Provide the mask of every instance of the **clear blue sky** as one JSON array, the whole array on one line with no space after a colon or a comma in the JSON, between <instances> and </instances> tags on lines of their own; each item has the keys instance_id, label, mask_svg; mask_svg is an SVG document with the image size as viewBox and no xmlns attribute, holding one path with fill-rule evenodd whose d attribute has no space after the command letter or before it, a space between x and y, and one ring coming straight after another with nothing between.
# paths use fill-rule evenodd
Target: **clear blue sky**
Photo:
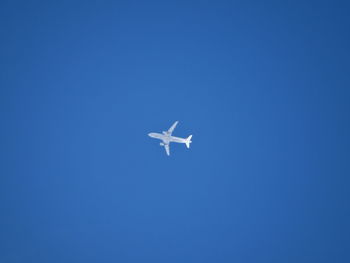
<instances>
[{"instance_id":1,"label":"clear blue sky","mask_svg":"<svg viewBox=\"0 0 350 263\"><path fill-rule=\"evenodd\" d=\"M8 263L115 262L203 262L269 262L350 262L350 178L350 102L350 22L348 1L71 1L1 1L0 10L0 262ZM191 149L179 144L172 145L172 155L167 157L157 141L147 137L148 132L166 130L176 119L180 122L174 134L183 137L193 134Z\"/></svg>"}]
</instances>

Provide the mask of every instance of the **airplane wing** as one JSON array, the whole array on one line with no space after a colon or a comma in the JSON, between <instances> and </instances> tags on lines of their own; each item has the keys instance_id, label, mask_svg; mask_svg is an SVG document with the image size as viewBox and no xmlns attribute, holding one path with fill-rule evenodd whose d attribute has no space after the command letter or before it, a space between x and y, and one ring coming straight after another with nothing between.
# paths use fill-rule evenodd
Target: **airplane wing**
<instances>
[{"instance_id":1,"label":"airplane wing","mask_svg":"<svg viewBox=\"0 0 350 263\"><path fill-rule=\"evenodd\" d=\"M167 131L170 136L178 123L178 121L176 121L169 129L168 131Z\"/></svg>"},{"instance_id":2,"label":"airplane wing","mask_svg":"<svg viewBox=\"0 0 350 263\"><path fill-rule=\"evenodd\" d=\"M169 157L170 153L170 149L169 144L165 144L164 146L167 154Z\"/></svg>"}]
</instances>

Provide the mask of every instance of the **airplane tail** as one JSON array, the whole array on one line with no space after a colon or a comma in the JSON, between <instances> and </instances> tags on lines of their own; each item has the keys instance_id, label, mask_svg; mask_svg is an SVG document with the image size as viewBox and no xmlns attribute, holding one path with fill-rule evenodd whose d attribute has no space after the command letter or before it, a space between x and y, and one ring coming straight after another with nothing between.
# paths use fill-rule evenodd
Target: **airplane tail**
<instances>
[{"instance_id":1,"label":"airplane tail","mask_svg":"<svg viewBox=\"0 0 350 263\"><path fill-rule=\"evenodd\" d=\"M190 148L190 144L192 141L191 142L192 135L190 135L189 137L188 135L188 139L187 137L185 144L186 142L186 147L189 148Z\"/></svg>"}]
</instances>

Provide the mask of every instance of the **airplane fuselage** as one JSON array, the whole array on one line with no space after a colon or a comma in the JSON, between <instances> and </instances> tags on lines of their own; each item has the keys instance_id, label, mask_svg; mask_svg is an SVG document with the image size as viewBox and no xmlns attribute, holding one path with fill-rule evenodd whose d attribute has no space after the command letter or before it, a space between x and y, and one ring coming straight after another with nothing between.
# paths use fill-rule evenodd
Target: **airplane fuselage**
<instances>
[{"instance_id":1,"label":"airplane fuselage","mask_svg":"<svg viewBox=\"0 0 350 263\"><path fill-rule=\"evenodd\" d=\"M163 141L164 144L169 144L170 142L185 143L186 143L186 139L184 138L177 137L173 136L170 135L165 132L163 134L159 133L150 133L148 134L150 137L158 139Z\"/></svg>"}]
</instances>

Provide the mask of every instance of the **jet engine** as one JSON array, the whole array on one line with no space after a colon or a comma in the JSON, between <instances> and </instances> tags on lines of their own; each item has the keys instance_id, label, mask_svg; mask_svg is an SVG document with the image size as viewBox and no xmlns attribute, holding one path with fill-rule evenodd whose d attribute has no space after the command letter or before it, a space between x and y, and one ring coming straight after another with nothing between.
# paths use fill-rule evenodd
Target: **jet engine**
<instances>
[{"instance_id":1,"label":"jet engine","mask_svg":"<svg viewBox=\"0 0 350 263\"><path fill-rule=\"evenodd\" d=\"M164 142L163 144L161 141L160 146L164 146Z\"/></svg>"}]
</instances>

